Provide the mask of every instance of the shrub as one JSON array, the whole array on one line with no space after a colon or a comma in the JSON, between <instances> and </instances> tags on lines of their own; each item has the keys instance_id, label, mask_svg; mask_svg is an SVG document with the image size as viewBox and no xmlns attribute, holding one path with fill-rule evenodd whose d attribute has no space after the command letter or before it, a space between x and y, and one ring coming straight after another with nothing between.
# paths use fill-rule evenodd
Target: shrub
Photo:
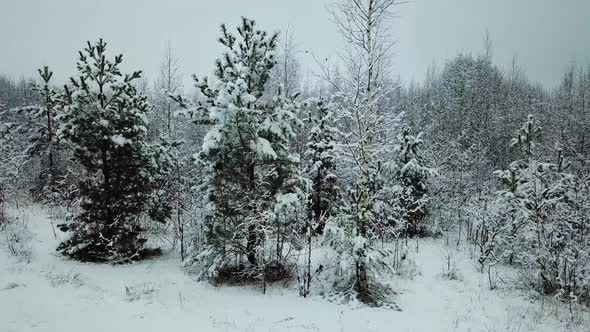
<instances>
[{"instance_id":1,"label":"shrub","mask_svg":"<svg viewBox=\"0 0 590 332\"><path fill-rule=\"evenodd\" d=\"M3 231L6 241L6 247L11 255L15 256L20 261L31 262L33 254L33 249L31 242L33 236L27 225L23 222L16 220L7 219L2 225Z\"/></svg>"}]
</instances>

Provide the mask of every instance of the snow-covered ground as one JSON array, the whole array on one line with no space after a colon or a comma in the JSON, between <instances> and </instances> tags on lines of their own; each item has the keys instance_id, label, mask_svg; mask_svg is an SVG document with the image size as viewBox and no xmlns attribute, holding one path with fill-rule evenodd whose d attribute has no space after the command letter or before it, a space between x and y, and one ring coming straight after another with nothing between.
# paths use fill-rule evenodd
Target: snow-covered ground
<instances>
[{"instance_id":1,"label":"snow-covered ground","mask_svg":"<svg viewBox=\"0 0 590 332\"><path fill-rule=\"evenodd\" d=\"M416 274L412 277L397 278L392 282L397 293L396 300L402 311L333 304L318 296L305 299L298 296L296 287L274 286L264 295L254 288L214 287L207 283L195 281L181 269L178 256L168 255L134 264L113 266L109 265L84 264L66 260L55 255L55 248L60 240L60 234L55 238L46 212L38 208L29 208L17 214L30 226L34 234L33 244L34 252L31 264L19 262L0 247L0 332L42 331L76 332L111 331L142 332L159 331L349 331L353 332L372 331L590 331L589 314L576 307L573 311L574 320L567 307L554 301L533 300L524 293L502 285L494 291L489 291L487 275L479 273L467 249L448 249L441 240L424 240L419 242L419 250L412 249L411 259L416 263ZM440 277L449 252L455 261L458 281Z\"/></svg>"}]
</instances>

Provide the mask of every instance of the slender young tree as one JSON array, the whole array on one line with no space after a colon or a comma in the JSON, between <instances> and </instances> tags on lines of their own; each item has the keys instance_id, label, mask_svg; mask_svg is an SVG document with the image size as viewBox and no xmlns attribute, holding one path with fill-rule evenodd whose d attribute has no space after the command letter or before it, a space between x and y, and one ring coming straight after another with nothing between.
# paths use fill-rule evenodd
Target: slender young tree
<instances>
[{"instance_id":1,"label":"slender young tree","mask_svg":"<svg viewBox=\"0 0 590 332\"><path fill-rule=\"evenodd\" d=\"M12 128L20 134L27 137L28 145L24 151L24 155L28 156L28 161L39 165L39 170L31 191L34 197L45 202L55 202L64 190L63 186L64 184L63 178L67 172L68 168L63 155L63 148L56 134L57 130L56 118L61 105L61 99L62 93L51 86L51 79L54 73L46 66L38 70L40 78L40 83L34 83L31 90L37 93L38 99L35 104L16 108L9 111L15 113L20 122Z\"/></svg>"},{"instance_id":2,"label":"slender young tree","mask_svg":"<svg viewBox=\"0 0 590 332\"><path fill-rule=\"evenodd\" d=\"M283 92L286 96L291 97L300 92L301 84L301 67L298 56L298 52L293 33L288 30L282 33L279 43L278 41L277 63L273 68L271 75L270 83L273 87L275 89L282 86Z\"/></svg>"},{"instance_id":3,"label":"slender young tree","mask_svg":"<svg viewBox=\"0 0 590 332\"><path fill-rule=\"evenodd\" d=\"M166 49L166 53L161 65L159 76L154 85L154 106L152 114L154 119L154 125L160 134L173 140L177 139L180 122L175 114L179 109L178 105L173 99L169 98L169 94L177 95L182 89L182 81L181 72L179 64L179 59L174 55L170 41Z\"/></svg>"},{"instance_id":4,"label":"slender young tree","mask_svg":"<svg viewBox=\"0 0 590 332\"><path fill-rule=\"evenodd\" d=\"M160 68L160 74L154 85L154 106L150 115L154 122L153 134L159 135L161 140L165 141L174 157L173 171L165 179L161 179L160 183L162 187L161 193L152 204L166 207L165 211L173 210L174 229L173 248L178 242L182 261L186 256L185 219L184 215L191 193L190 189L192 182L188 174L192 173L190 158L186 153L187 148L185 142L187 123L181 122L177 114L181 109L178 105L170 96L178 94L182 88L182 79L178 59L173 53L170 41L167 46L165 57Z\"/></svg>"},{"instance_id":5,"label":"slender young tree","mask_svg":"<svg viewBox=\"0 0 590 332\"><path fill-rule=\"evenodd\" d=\"M393 43L389 35L393 8L396 0L345 0L332 8L333 19L347 45L347 51L341 59L346 67L346 73L340 76L340 82L336 82L332 74L327 68L323 68L326 80L337 92L336 101L339 105L340 121L342 125L343 155L352 165L353 178L356 183L349 193L350 200L347 207L341 211L349 217L340 216L340 223L352 225L341 225L339 230L331 226L328 236L329 242L335 244L333 234L345 234L348 240L337 245L337 250L344 255L352 254L354 258L354 273L342 273L340 289L346 292L352 291L358 300L373 305L382 305L388 302L387 295L389 290L379 281L378 274L390 270L384 262L387 253L371 245L369 232L375 222L373 211L375 191L370 188L378 166L379 155L384 153L382 126L386 126L389 119L385 117L384 102L390 90L386 87L388 55Z\"/></svg>"}]
</instances>

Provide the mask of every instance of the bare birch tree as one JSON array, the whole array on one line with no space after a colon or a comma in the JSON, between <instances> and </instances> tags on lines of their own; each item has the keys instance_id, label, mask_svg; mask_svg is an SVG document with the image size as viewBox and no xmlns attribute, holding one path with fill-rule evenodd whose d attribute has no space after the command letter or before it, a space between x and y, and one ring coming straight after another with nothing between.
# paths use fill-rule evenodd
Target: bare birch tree
<instances>
[{"instance_id":1,"label":"bare birch tree","mask_svg":"<svg viewBox=\"0 0 590 332\"><path fill-rule=\"evenodd\" d=\"M165 56L160 68L160 73L155 85L154 115L158 124L158 128L161 134L170 139L177 139L177 130L178 124L173 114L178 110L177 103L167 96L170 94L176 94L182 91L182 78L179 64L179 60L173 53L171 43L168 42Z\"/></svg>"},{"instance_id":2,"label":"bare birch tree","mask_svg":"<svg viewBox=\"0 0 590 332\"><path fill-rule=\"evenodd\" d=\"M332 18L346 44L346 50L339 56L345 71L336 77L325 65L322 69L324 78L336 92L336 101L339 106L339 122L344 133L343 139L342 152L351 165L351 179L356 183L350 193L351 200L348 215L349 231L350 242L344 251L352 251L354 266L354 274L346 277L349 281L345 282L360 301L374 305L382 305L388 288L380 284L377 275L391 268L385 261L387 252L372 246L370 242L370 230L375 219L371 209L375 195L372 184L380 155L384 151L383 130L391 118L386 116L385 101L386 97L393 87L389 85L387 66L390 59L389 55L394 43L390 35L393 10L396 0L346 0L331 7Z\"/></svg>"}]
</instances>

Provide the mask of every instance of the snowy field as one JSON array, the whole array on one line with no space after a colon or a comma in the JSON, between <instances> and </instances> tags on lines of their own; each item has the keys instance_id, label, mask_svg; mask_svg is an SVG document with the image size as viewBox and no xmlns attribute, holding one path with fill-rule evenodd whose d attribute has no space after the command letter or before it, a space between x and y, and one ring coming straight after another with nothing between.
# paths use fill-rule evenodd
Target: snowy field
<instances>
[{"instance_id":1,"label":"snowy field","mask_svg":"<svg viewBox=\"0 0 590 332\"><path fill-rule=\"evenodd\" d=\"M66 260L54 254L60 238L59 231L55 239L46 211L37 208L11 212L28 224L33 233L33 256L30 264L19 261L1 247L0 256L0 332L48 331L71 332L128 331L229 331L408 331L590 331L589 314L578 307L572 310L552 300L534 300L525 292L515 291L508 281L511 271L503 271L499 277L506 280L499 283L499 289L490 292L486 275L478 272L467 248L449 249L442 240L424 240L418 243L418 253L413 242L410 259L416 263L416 270L392 281L397 293L395 300L403 311L397 311L331 303L318 295L305 299L298 296L297 285L274 285L264 296L257 288L220 287L216 288L207 283L195 281L181 269L178 257L171 254L129 265L107 265L85 264ZM456 281L441 276L449 253L456 266Z\"/></svg>"}]
</instances>

